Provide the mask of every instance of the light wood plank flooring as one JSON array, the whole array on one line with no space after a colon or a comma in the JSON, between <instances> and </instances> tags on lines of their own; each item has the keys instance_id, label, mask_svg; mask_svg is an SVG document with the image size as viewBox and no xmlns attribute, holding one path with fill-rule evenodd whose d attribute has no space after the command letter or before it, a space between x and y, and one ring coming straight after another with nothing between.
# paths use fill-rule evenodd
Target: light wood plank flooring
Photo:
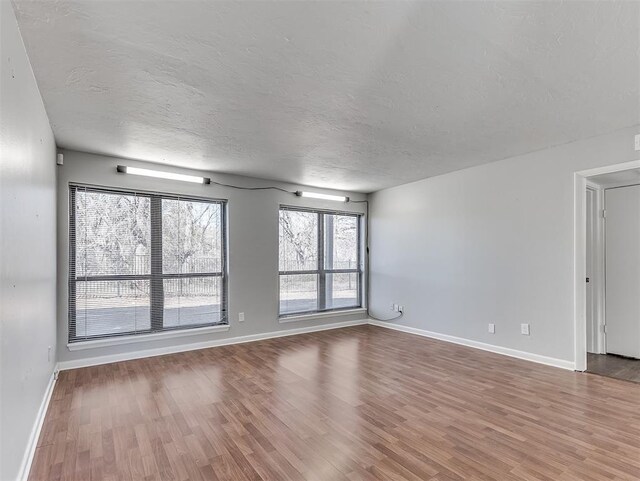
<instances>
[{"instance_id":1,"label":"light wood plank flooring","mask_svg":"<svg viewBox=\"0 0 640 481\"><path fill-rule=\"evenodd\" d=\"M34 458L30 480L224 480L413 481L496 480L595 481L640 479L640 385L589 374L570 372L372 326L354 327L61 372Z\"/></svg>"}]
</instances>

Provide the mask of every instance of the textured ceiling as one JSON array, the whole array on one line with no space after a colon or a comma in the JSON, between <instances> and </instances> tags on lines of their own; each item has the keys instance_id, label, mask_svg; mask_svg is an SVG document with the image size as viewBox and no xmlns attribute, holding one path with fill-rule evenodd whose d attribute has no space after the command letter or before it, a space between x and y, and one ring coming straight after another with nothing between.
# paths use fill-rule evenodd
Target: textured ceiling
<instances>
[{"instance_id":1,"label":"textured ceiling","mask_svg":"<svg viewBox=\"0 0 640 481\"><path fill-rule=\"evenodd\" d=\"M640 2L344 2L52 1L15 0L14 4L23 36L59 146L189 167L351 190L371 191L608 132L640 123L640 78L639 45Z\"/></svg>"}]
</instances>

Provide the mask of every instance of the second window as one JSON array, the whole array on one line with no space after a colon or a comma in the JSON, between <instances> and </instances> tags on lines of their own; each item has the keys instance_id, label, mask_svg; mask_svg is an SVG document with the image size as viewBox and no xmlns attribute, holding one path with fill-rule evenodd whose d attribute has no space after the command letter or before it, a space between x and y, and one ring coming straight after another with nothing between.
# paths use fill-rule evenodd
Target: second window
<instances>
[{"instance_id":1,"label":"second window","mask_svg":"<svg viewBox=\"0 0 640 481\"><path fill-rule=\"evenodd\" d=\"M283 317L298 314L318 312L341 309L357 308L362 306L361 283L362 274L361 259L361 216L357 214L305 210L297 208L281 207L279 215L279 315Z\"/></svg>"}]
</instances>

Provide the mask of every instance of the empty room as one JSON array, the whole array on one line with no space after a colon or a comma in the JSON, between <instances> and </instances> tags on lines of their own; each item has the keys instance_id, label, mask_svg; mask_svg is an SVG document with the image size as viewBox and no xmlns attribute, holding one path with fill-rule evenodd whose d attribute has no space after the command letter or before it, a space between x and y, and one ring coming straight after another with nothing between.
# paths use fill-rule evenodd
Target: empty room
<instances>
[{"instance_id":1,"label":"empty room","mask_svg":"<svg viewBox=\"0 0 640 481\"><path fill-rule=\"evenodd\" d=\"M640 1L574 1L66 0L0 0L0 481L640 481Z\"/></svg>"}]
</instances>

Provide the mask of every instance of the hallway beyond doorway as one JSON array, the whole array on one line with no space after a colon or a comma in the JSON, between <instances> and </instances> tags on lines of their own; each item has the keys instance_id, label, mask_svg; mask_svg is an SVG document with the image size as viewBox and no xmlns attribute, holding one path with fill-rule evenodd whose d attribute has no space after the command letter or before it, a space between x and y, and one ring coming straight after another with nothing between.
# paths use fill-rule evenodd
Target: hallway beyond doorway
<instances>
[{"instance_id":1,"label":"hallway beyond doorway","mask_svg":"<svg viewBox=\"0 0 640 481\"><path fill-rule=\"evenodd\" d=\"M588 353L587 364L587 372L609 377L640 383L640 359L636 359L610 354L596 354Z\"/></svg>"}]
</instances>

